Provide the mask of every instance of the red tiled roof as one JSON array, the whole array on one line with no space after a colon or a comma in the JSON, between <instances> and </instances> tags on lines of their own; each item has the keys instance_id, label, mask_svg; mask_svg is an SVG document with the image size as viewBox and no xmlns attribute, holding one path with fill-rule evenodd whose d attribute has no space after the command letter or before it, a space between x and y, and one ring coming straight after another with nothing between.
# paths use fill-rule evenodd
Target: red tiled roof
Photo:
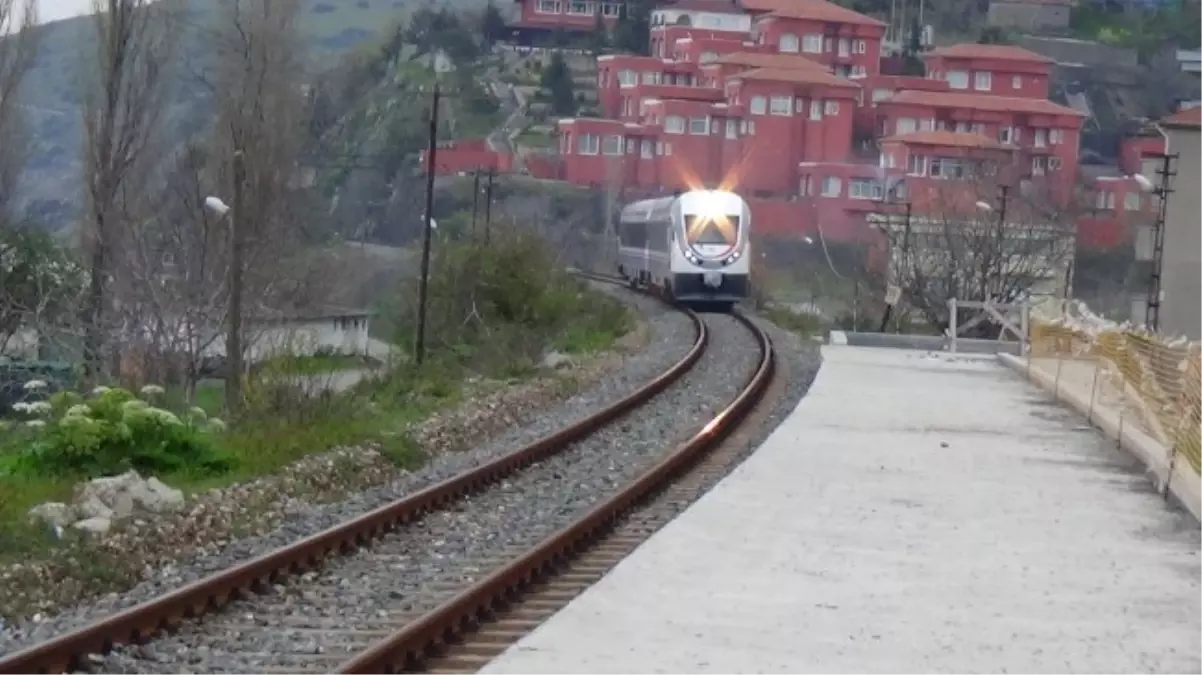
<instances>
[{"instance_id":1,"label":"red tiled roof","mask_svg":"<svg viewBox=\"0 0 1202 675\"><path fill-rule=\"evenodd\" d=\"M847 88L859 88L859 85L851 81L819 70L772 68L757 68L733 75L733 79L780 82L796 84L814 84Z\"/></svg>"},{"instance_id":2,"label":"red tiled roof","mask_svg":"<svg viewBox=\"0 0 1202 675\"><path fill-rule=\"evenodd\" d=\"M741 51L727 54L721 56L711 63L746 66L752 68L758 68L816 70L824 72L830 72L828 66L802 56L777 53L758 53Z\"/></svg>"},{"instance_id":3,"label":"red tiled roof","mask_svg":"<svg viewBox=\"0 0 1202 675\"><path fill-rule=\"evenodd\" d=\"M1035 99L1006 97L984 94L903 90L894 95L891 99L881 101L879 105L892 104L905 104L924 105L942 108L963 108L988 111L1084 117L1080 112L1044 99Z\"/></svg>"},{"instance_id":4,"label":"red tiled roof","mask_svg":"<svg viewBox=\"0 0 1202 675\"><path fill-rule=\"evenodd\" d=\"M885 27L885 23L825 0L742 0L743 9L755 13L766 13L774 17L790 19L808 19L820 21Z\"/></svg>"},{"instance_id":5,"label":"red tiled roof","mask_svg":"<svg viewBox=\"0 0 1202 675\"><path fill-rule=\"evenodd\" d=\"M1188 109L1182 110L1162 120L1163 125L1172 127L1195 128L1202 128L1202 107L1196 107Z\"/></svg>"},{"instance_id":6,"label":"red tiled roof","mask_svg":"<svg viewBox=\"0 0 1202 675\"><path fill-rule=\"evenodd\" d=\"M675 10L683 10L704 11L718 13L727 13L742 14L743 12L736 0L678 0L658 7L656 9Z\"/></svg>"},{"instance_id":7,"label":"red tiled roof","mask_svg":"<svg viewBox=\"0 0 1202 675\"><path fill-rule=\"evenodd\" d=\"M1020 47L1009 45L964 43L950 46L937 48L927 52L925 56L932 56L959 59L993 59L1034 63L1040 63L1053 64L1054 60Z\"/></svg>"},{"instance_id":8,"label":"red tiled roof","mask_svg":"<svg viewBox=\"0 0 1202 675\"><path fill-rule=\"evenodd\" d=\"M891 136L883 139L880 142L898 142L912 144L934 145L952 147L988 149L1006 149L1006 147L995 141L980 134L948 131L920 131Z\"/></svg>"}]
</instances>

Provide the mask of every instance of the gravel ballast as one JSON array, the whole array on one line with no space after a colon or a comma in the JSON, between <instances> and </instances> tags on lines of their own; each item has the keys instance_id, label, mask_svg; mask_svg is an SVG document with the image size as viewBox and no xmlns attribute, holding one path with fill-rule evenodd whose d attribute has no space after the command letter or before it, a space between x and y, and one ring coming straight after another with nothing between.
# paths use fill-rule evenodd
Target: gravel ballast
<instances>
[{"instance_id":1,"label":"gravel ballast","mask_svg":"<svg viewBox=\"0 0 1202 675\"><path fill-rule=\"evenodd\" d=\"M293 584L277 586L275 592L241 601L216 617L188 626L172 637L113 653L99 667L106 672L260 672L267 667L324 673L417 613L431 609L506 558L568 524L603 497L608 496L674 447L735 397L753 371L759 351L746 329L730 316L707 315L711 344L695 368L648 404L578 444L449 509L441 510L364 550L338 560Z\"/></svg>"},{"instance_id":2,"label":"gravel ballast","mask_svg":"<svg viewBox=\"0 0 1202 675\"><path fill-rule=\"evenodd\" d=\"M456 474L489 459L514 450L563 426L602 408L645 383L679 360L693 343L692 323L684 316L648 298L634 296L609 286L601 287L623 295L644 318L644 327L648 334L646 348L622 360L612 372L600 376L596 382L566 400L534 411L524 423L469 451L437 455L419 471L398 476L390 482L361 492L348 499L327 503L288 499L286 513L279 514L279 526L269 533L232 542L219 539L186 560L157 569L146 569L146 581L125 592L111 594L52 616L40 616L0 630L0 655L44 640L118 610L142 602L207 575L289 543Z\"/></svg>"}]
</instances>

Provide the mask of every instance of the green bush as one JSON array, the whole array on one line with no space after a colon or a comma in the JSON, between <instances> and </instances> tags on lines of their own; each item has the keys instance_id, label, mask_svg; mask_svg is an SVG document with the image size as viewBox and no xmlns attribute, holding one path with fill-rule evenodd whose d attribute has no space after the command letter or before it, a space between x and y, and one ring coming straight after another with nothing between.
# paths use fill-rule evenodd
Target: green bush
<instances>
[{"instance_id":1,"label":"green bush","mask_svg":"<svg viewBox=\"0 0 1202 675\"><path fill-rule=\"evenodd\" d=\"M185 472L206 475L223 473L233 468L233 460L214 449L214 435L225 428L220 419L208 419L203 410L194 407L182 416L155 406L124 389L99 387L87 398L73 392L59 392L46 401L15 406L16 410L30 418L8 428L5 446L11 450L0 458L0 473L46 477L88 478L119 473L131 469L154 474ZM148 399L163 393L159 387L149 386L142 391Z\"/></svg>"},{"instance_id":2,"label":"green bush","mask_svg":"<svg viewBox=\"0 0 1202 675\"><path fill-rule=\"evenodd\" d=\"M520 374L535 365L548 348L574 352L594 351L605 347L632 327L628 310L614 298L590 291L584 283L566 273L557 263L554 253L537 235L495 225L489 242L439 240L436 244L436 256L432 261L429 280L426 337L427 358L486 372L509 375ZM401 299L392 311L397 344L412 344L416 326L417 296L416 281L408 281L397 296Z\"/></svg>"}]
</instances>

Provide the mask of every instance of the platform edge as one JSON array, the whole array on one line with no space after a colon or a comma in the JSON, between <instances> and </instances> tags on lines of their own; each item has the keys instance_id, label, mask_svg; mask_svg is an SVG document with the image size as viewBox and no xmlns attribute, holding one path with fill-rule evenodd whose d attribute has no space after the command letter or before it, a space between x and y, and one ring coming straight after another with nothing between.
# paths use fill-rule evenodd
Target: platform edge
<instances>
[{"instance_id":1,"label":"platform edge","mask_svg":"<svg viewBox=\"0 0 1202 675\"><path fill-rule=\"evenodd\" d=\"M1013 370L1041 389L1051 394L1058 400L1066 404L1109 438L1115 441L1120 448L1137 458L1160 483L1158 487L1162 490L1166 479L1171 494L1198 522L1202 523L1202 479L1194 473L1187 463L1181 461L1174 463L1172 476L1168 478L1169 466L1169 449L1155 439L1131 425L1123 425L1118 415L1111 410L1095 407L1091 410L1089 401L1071 389L1057 387L1054 378L1046 373L1027 367L1027 363L1020 357L1004 353L997 353L997 358L999 362Z\"/></svg>"}]
</instances>

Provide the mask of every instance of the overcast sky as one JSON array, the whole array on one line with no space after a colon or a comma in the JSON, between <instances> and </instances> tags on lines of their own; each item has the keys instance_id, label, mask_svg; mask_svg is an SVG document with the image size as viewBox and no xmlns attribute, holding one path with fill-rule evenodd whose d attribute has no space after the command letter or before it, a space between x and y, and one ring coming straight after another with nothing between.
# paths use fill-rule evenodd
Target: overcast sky
<instances>
[{"instance_id":1,"label":"overcast sky","mask_svg":"<svg viewBox=\"0 0 1202 675\"><path fill-rule=\"evenodd\" d=\"M39 11L39 18L42 22L58 20L85 13L89 13L92 5L92 0L37 0Z\"/></svg>"}]
</instances>

